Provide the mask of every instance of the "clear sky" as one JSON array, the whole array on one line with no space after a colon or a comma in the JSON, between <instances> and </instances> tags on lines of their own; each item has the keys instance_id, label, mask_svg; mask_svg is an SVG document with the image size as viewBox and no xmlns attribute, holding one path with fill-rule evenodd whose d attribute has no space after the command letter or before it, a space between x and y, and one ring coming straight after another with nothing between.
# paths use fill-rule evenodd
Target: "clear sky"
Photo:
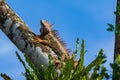
<instances>
[{"instance_id":1,"label":"clear sky","mask_svg":"<svg viewBox=\"0 0 120 80\"><path fill-rule=\"evenodd\" d=\"M76 38L79 38L81 42L82 39L86 40L85 41L85 48L88 52L85 55L85 65L88 65L89 62L93 60L98 53L98 52L102 47L104 50L104 52L107 56L107 63L105 64L109 71L110 73L111 71L111 70L109 66L109 63L113 61L114 40L114 33L107 32L106 29L108 28L107 23L115 24L115 15L112 13L115 11L116 7L116 0L6 0L6 1L17 14L29 25L30 29L36 33L37 34L39 34L40 25L39 21L42 19L44 19L50 21L50 23L54 24L54 29L57 29L59 32L61 37L67 44L68 48L69 48L74 51L75 50ZM6 36L1 30L0 33L0 73L6 73L11 76L14 80L24 80L26 79L22 76L22 72L24 72L24 69L22 65L18 60L16 56L15 51L19 51L16 47ZM21 55L22 57L22 53L19 52ZM1 77L0 80L2 80Z\"/></svg>"}]
</instances>

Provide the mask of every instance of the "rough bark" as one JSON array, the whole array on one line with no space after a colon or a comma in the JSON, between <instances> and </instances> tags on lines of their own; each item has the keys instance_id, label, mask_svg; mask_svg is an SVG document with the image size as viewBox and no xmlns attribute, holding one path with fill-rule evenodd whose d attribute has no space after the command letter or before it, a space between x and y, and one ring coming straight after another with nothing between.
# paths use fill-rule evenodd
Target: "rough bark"
<instances>
[{"instance_id":1,"label":"rough bark","mask_svg":"<svg viewBox=\"0 0 120 80\"><path fill-rule=\"evenodd\" d=\"M114 50L115 48L114 53L114 62L115 60L120 53L120 34L115 34L115 46ZM116 25L119 24L120 24L120 16L116 15ZM120 0L117 0L117 6L120 5Z\"/></svg>"},{"instance_id":2,"label":"rough bark","mask_svg":"<svg viewBox=\"0 0 120 80\"><path fill-rule=\"evenodd\" d=\"M117 33L117 35L115 31L115 43L114 54L114 64L116 60L116 59L118 56L119 54L120 56L120 33ZM120 15L116 15L116 25L119 24L120 24ZM120 80L120 76L119 74L120 74L120 73L117 73L116 73L114 69L113 70L113 74L117 74L119 75L118 79L117 77L116 79L113 75L113 80ZM117 7L120 6L120 0L117 0ZM120 30L118 31L120 32ZM116 27L116 29L117 29L117 28Z\"/></svg>"},{"instance_id":3,"label":"rough bark","mask_svg":"<svg viewBox=\"0 0 120 80\"><path fill-rule=\"evenodd\" d=\"M55 58L56 59L57 59L57 55L53 52L49 46L45 46L45 45L41 43L37 43L35 42L36 38L35 38L36 36L28 27L20 17L16 14L15 13L8 5L4 0L0 0L0 28L6 35L16 46L18 49L24 53L26 53L29 57L30 59L36 66L37 67L39 68L41 64L42 65L48 66L49 64L49 60L48 55L53 55L51 56Z\"/></svg>"}]
</instances>

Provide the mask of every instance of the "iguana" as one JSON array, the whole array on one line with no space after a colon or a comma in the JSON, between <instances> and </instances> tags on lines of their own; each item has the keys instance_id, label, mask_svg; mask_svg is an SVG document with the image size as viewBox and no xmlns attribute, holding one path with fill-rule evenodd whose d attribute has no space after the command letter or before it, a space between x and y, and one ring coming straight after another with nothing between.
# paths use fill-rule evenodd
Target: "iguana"
<instances>
[{"instance_id":1,"label":"iguana","mask_svg":"<svg viewBox=\"0 0 120 80\"><path fill-rule=\"evenodd\" d=\"M41 20L40 23L41 24L40 33L41 33L39 37L41 38L39 39L46 40L48 44L52 49L58 56L60 58L63 60L65 60L69 58L70 58L70 56L69 52L70 52L67 48L66 50L65 43L59 38L57 30L53 30L52 27L52 26L49 22L45 20Z\"/></svg>"}]
</instances>

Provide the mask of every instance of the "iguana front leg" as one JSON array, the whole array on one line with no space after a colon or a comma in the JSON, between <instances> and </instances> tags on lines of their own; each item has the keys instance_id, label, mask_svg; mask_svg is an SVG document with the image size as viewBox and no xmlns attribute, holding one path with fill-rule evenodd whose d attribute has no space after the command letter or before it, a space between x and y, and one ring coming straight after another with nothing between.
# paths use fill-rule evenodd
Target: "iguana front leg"
<instances>
[{"instance_id":1,"label":"iguana front leg","mask_svg":"<svg viewBox=\"0 0 120 80\"><path fill-rule=\"evenodd\" d=\"M41 43L45 45L48 45L49 47L49 43L50 44L48 40L43 40L39 37L41 36L35 36L34 39L34 41L36 44Z\"/></svg>"}]
</instances>

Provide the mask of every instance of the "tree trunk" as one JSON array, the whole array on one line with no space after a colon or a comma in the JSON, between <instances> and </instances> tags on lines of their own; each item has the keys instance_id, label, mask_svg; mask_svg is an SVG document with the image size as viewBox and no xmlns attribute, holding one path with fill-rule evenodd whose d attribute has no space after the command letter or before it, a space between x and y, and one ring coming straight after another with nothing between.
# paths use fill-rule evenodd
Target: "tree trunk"
<instances>
[{"instance_id":1,"label":"tree trunk","mask_svg":"<svg viewBox=\"0 0 120 80\"><path fill-rule=\"evenodd\" d=\"M24 22L20 19L18 15L16 15L14 11L6 4L4 0L0 0L0 28L7 36L16 46L19 50L28 55L30 59L35 65L36 67L40 68L40 65L43 65L48 66L49 64L49 60L48 55L52 55L53 58L54 56L57 60L57 55L53 52L49 46L45 46L44 44L40 43L33 42L37 39L35 39L36 35L32 32Z\"/></svg>"},{"instance_id":2,"label":"tree trunk","mask_svg":"<svg viewBox=\"0 0 120 80\"><path fill-rule=\"evenodd\" d=\"M120 24L120 15L117 15L116 13L116 25L115 36L115 42L114 55L114 64L117 58L119 54L120 56L120 32L119 34L120 30L117 30L118 29L117 26L117 24ZM120 6L120 0L117 0L117 7ZM120 80L120 74L119 77L116 79L113 75L113 80ZM113 74L116 74L115 70L113 68ZM117 31L119 32L116 33L116 31ZM119 74L119 73L118 72L118 74Z\"/></svg>"},{"instance_id":3,"label":"tree trunk","mask_svg":"<svg viewBox=\"0 0 120 80\"><path fill-rule=\"evenodd\" d=\"M120 53L120 34L118 33L117 35L115 32L115 44L114 57L114 62L115 60L118 56ZM119 17L117 14L116 16L116 25L119 24L120 24L120 14ZM117 6L120 5L120 0L117 0Z\"/></svg>"}]
</instances>

